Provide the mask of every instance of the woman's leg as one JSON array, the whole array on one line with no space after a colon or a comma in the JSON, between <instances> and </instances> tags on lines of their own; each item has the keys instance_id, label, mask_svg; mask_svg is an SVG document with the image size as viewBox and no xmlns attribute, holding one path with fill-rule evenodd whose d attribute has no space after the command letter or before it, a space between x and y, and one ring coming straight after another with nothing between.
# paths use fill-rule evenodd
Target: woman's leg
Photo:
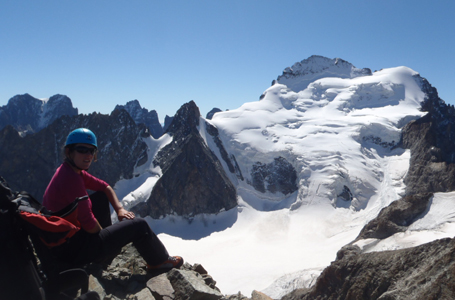
<instances>
[{"instance_id":1,"label":"woman's leg","mask_svg":"<svg viewBox=\"0 0 455 300\"><path fill-rule=\"evenodd\" d=\"M99 191L90 195L90 199L92 203L92 211L96 219L97 219L100 224L102 228L105 228L111 225L112 225L110 208L110 204L108 199L105 193L100 191Z\"/></svg>"},{"instance_id":2,"label":"woman's leg","mask_svg":"<svg viewBox=\"0 0 455 300\"><path fill-rule=\"evenodd\" d=\"M144 219L140 218L136 218L131 220L124 220L103 229L98 234L101 246L99 257L100 258L115 254L124 246L129 243L132 242L140 254L149 265L156 265L160 264L168 259L169 255L165 247Z\"/></svg>"}]
</instances>

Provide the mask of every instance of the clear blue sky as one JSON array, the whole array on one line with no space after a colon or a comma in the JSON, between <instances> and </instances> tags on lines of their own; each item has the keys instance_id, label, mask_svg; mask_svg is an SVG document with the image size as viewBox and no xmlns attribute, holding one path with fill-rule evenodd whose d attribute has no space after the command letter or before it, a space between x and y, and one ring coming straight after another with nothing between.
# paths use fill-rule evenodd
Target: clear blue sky
<instances>
[{"instance_id":1,"label":"clear blue sky","mask_svg":"<svg viewBox=\"0 0 455 300\"><path fill-rule=\"evenodd\" d=\"M262 93L285 68L314 54L333 58L338 57L348 61L359 68L367 67L375 70L406 65L418 72L437 88L441 98L450 104L455 104L455 1L387 0L332 1L316 0L312 1L224 0L199 1L195 0L165 1L139 0L126 1L74 0L3 0L0 4L0 106L5 105L13 95L28 93L37 98L48 98L55 94L68 95L81 113L101 112L110 113L116 105L136 99L147 109L157 111L161 119L176 112L182 104L194 99L204 117L211 108L234 109L246 102L256 101Z\"/></svg>"}]
</instances>

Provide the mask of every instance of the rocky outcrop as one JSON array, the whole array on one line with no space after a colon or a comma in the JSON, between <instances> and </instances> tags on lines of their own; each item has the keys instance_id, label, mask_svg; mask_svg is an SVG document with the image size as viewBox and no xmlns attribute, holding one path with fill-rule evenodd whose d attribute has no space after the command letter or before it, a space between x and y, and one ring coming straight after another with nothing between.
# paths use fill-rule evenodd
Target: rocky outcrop
<instances>
[{"instance_id":1,"label":"rocky outcrop","mask_svg":"<svg viewBox=\"0 0 455 300\"><path fill-rule=\"evenodd\" d=\"M293 166L283 157L274 158L274 161L268 164L258 162L253 165L251 171L251 176L252 180L251 185L258 191L264 193L267 191L273 193L280 192L286 195L295 192L298 188L297 183L297 173Z\"/></svg>"},{"instance_id":2,"label":"rocky outcrop","mask_svg":"<svg viewBox=\"0 0 455 300\"><path fill-rule=\"evenodd\" d=\"M148 136L144 125L137 126L126 110L116 110L111 115L95 114L73 116L75 117L63 116L49 126L39 132L22 137L12 126L6 126L0 133L0 175L4 177L14 190L26 190L40 200L57 167L63 162L63 148L67 135L73 130L80 127L90 128L97 135L99 147L98 161L93 163L89 172L113 185L121 178L132 178L134 167L147 160L147 146L141 138Z\"/></svg>"},{"instance_id":3,"label":"rocky outcrop","mask_svg":"<svg viewBox=\"0 0 455 300\"><path fill-rule=\"evenodd\" d=\"M422 110L429 112L423 117L409 123L402 129L402 146L411 150L411 155L410 166L405 180L407 194L435 192L447 192L455 190L455 111L454 107L446 104L439 97L436 90L423 78L417 77L416 79L421 85L423 90L426 94L426 99L422 106Z\"/></svg>"},{"instance_id":4,"label":"rocky outcrop","mask_svg":"<svg viewBox=\"0 0 455 300\"><path fill-rule=\"evenodd\" d=\"M155 219L168 214L175 214L187 217L204 213L214 214L224 210L229 210L237 205L235 188L226 175L220 162L216 156L209 148L199 133L200 112L195 103L191 101L180 108L166 132L172 136L172 142L159 151L153 163L160 166L163 174L155 185L147 202L131 209L142 216L148 215Z\"/></svg>"},{"instance_id":5,"label":"rocky outcrop","mask_svg":"<svg viewBox=\"0 0 455 300\"><path fill-rule=\"evenodd\" d=\"M399 200L392 202L389 206L382 209L376 218L369 222L361 231L356 240L369 238L384 239L391 236L396 233L405 231L417 218L423 214L428 207L431 198L433 194L428 193L426 194L421 194L409 195Z\"/></svg>"},{"instance_id":6,"label":"rocky outcrop","mask_svg":"<svg viewBox=\"0 0 455 300\"><path fill-rule=\"evenodd\" d=\"M216 281L214 279L202 265L196 263L192 265L186 262L180 269L175 269L151 272L146 270L146 264L131 243L124 247L119 255L111 261L109 265L105 266L98 264L91 264L87 270L90 274L89 285L89 289L98 293L102 299L113 299L162 300L273 300L258 291L253 291L251 299L239 293L234 295L224 295L216 285Z\"/></svg>"},{"instance_id":7,"label":"rocky outcrop","mask_svg":"<svg viewBox=\"0 0 455 300\"><path fill-rule=\"evenodd\" d=\"M282 300L300 300L359 299L376 299L380 300L399 299L427 300L432 299L455 299L455 284L452 277L455 272L455 240L446 238L416 247L401 250L377 252L360 254L360 250L352 246L341 250L338 254L338 259L324 270L313 287L307 290L297 290L282 298Z\"/></svg>"},{"instance_id":8,"label":"rocky outcrop","mask_svg":"<svg viewBox=\"0 0 455 300\"><path fill-rule=\"evenodd\" d=\"M130 115L137 124L144 124L149 130L151 135L156 139L162 136L163 132L164 132L159 120L157 112L154 110L149 111L145 108L142 108L138 100L133 100L124 105L117 105L114 110L125 109Z\"/></svg>"},{"instance_id":9,"label":"rocky outcrop","mask_svg":"<svg viewBox=\"0 0 455 300\"><path fill-rule=\"evenodd\" d=\"M71 99L63 95L55 95L46 100L37 99L28 94L24 94L22 95L17 95L11 98L6 106L0 107L0 129L1 129L8 125L12 126L19 132L24 135L27 134L37 132L46 127L60 117L65 115L70 116L74 116L78 114L77 108L73 108Z\"/></svg>"}]
</instances>

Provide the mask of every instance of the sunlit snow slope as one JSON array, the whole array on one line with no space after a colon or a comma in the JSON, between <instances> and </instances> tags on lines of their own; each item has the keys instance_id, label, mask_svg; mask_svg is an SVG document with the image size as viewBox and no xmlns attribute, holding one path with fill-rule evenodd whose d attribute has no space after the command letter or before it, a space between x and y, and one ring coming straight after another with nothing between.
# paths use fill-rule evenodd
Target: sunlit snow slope
<instances>
[{"instance_id":1,"label":"sunlit snow slope","mask_svg":"<svg viewBox=\"0 0 455 300\"><path fill-rule=\"evenodd\" d=\"M381 208L400 198L404 191L403 180L409 166L410 152L395 147L400 138L400 130L406 123L423 115L419 108L425 96L419 86L420 78L416 72L406 67L385 69L369 75L343 61L342 74L337 77L337 68L315 68L324 73L322 77L314 73L295 72L296 76L281 79L265 91L261 101L247 103L237 109L216 114L209 122L218 128L222 140L228 152L235 156L245 180L241 181L233 174L226 171L237 188L239 203L238 208L215 215L196 216L191 223L173 215L160 220L149 220L150 225L160 236L171 254L182 255L189 263L201 263L217 281L217 285L225 295L241 292L248 297L253 289L262 290L275 299L296 288L311 285L320 271L334 260L337 251L355 238L366 223L377 215ZM249 183L252 164L257 162L268 163L280 155L294 166L298 175L298 192L288 195L257 192ZM118 189L125 190L128 185L133 192L125 196L124 203L146 199L138 196L144 191L150 191L155 181L145 178L156 176L151 167L146 175L138 176L140 182L121 182ZM214 152L219 154L201 125L201 133ZM332 63L336 60L321 62L316 60L308 63ZM434 223L421 221L420 227ZM375 243L376 247L392 247ZM160 140L152 142L159 148ZM351 198L340 197L343 193Z\"/></svg>"}]
</instances>

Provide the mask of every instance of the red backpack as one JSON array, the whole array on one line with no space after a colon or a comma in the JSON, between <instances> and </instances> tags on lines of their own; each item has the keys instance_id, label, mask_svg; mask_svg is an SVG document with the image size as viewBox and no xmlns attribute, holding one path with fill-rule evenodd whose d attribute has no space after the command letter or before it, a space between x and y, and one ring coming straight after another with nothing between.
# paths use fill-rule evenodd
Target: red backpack
<instances>
[{"instance_id":1,"label":"red backpack","mask_svg":"<svg viewBox=\"0 0 455 300\"><path fill-rule=\"evenodd\" d=\"M77 218L78 212L78 202L82 200L86 200L88 196L78 198L71 204L59 211L53 212L47 209L34 198L26 192L20 192L12 202L16 203L18 212L30 233L34 234L49 248L51 248L63 244L77 232L82 228Z\"/></svg>"}]
</instances>

